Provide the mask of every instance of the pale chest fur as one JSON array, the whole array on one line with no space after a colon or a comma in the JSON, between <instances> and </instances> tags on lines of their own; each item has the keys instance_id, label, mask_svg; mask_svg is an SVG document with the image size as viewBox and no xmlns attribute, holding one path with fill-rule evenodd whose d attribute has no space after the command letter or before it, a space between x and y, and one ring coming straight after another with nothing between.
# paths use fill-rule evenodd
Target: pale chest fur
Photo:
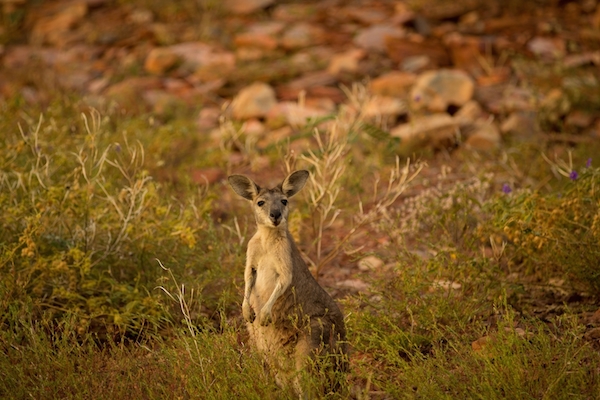
<instances>
[{"instance_id":1,"label":"pale chest fur","mask_svg":"<svg viewBox=\"0 0 600 400\"><path fill-rule=\"evenodd\" d=\"M247 256L255 270L256 276L255 286L250 298L250 303L255 310L260 310L270 297L281 275L291 276L292 272L292 261L290 255L290 244L285 235L270 235L270 237L259 231L255 235L249 242L248 247Z\"/></svg>"}]
</instances>

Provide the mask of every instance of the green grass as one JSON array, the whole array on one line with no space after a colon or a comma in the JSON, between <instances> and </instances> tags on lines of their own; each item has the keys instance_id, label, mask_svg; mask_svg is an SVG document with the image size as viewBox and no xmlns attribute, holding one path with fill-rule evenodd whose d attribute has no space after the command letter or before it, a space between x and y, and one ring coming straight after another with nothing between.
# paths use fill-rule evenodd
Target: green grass
<instances>
[{"instance_id":1,"label":"green grass","mask_svg":"<svg viewBox=\"0 0 600 400\"><path fill-rule=\"evenodd\" d=\"M122 115L108 109L98 113L71 99L56 100L41 113L14 99L0 106L0 127L6 139L0 143L0 345L0 398L65 398L295 398L292 389L282 391L249 345L240 312L245 244L255 228L242 203L236 201L222 181L209 186L195 184L185 177L188 170L214 165L233 173L232 153L239 152L246 167L259 155L268 161L264 169L283 177L285 168L308 167L316 178L294 204L291 228L312 267L329 286L336 284L328 278L364 254L375 254L387 263L379 272L349 274L369 285L368 291L339 295L346 317L351 352L347 394L329 397L453 399L457 398L590 399L600 395L598 342L587 335L594 326L587 317L600 305L597 261L600 238L599 159L585 166L599 146L563 149L562 157L549 156L557 147L509 147L484 160L473 152L447 159L430 157L429 164L397 162L370 125L359 116L341 113L333 118L339 129L335 138L325 129L312 139L314 153L290 154L283 145L261 149L226 129L218 151L197 141L197 129L183 118L157 122L147 115ZM178 180L160 178L161 170L169 170ZM510 183L511 193L501 191L504 182ZM576 180L567 178L573 169L579 172Z\"/></svg>"}]
</instances>

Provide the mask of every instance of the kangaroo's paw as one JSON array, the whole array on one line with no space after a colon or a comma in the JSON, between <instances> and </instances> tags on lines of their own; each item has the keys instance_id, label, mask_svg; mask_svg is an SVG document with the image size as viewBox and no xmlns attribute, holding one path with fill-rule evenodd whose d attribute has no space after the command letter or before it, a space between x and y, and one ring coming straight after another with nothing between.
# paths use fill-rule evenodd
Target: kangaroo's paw
<instances>
[{"instance_id":1,"label":"kangaroo's paw","mask_svg":"<svg viewBox=\"0 0 600 400\"><path fill-rule=\"evenodd\" d=\"M255 319L256 316L253 310L247 300L244 300L242 306L242 314L245 320L248 322L252 323Z\"/></svg>"},{"instance_id":2,"label":"kangaroo's paw","mask_svg":"<svg viewBox=\"0 0 600 400\"><path fill-rule=\"evenodd\" d=\"M267 310L265 306L260 312L258 317L259 323L262 326L266 326L272 322L272 319L271 310Z\"/></svg>"}]
</instances>

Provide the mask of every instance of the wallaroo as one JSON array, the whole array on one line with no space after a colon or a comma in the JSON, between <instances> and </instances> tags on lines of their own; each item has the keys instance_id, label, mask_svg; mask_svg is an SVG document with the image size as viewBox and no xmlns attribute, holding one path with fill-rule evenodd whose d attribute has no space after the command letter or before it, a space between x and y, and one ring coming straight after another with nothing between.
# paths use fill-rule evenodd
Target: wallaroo
<instances>
[{"instance_id":1,"label":"wallaroo","mask_svg":"<svg viewBox=\"0 0 600 400\"><path fill-rule=\"evenodd\" d=\"M326 376L324 391L339 390L347 364L347 351L346 334L343 316L335 301L317 282L308 269L288 229L287 222L289 210L288 200L303 188L309 176L309 171L301 170L292 173L274 188L262 188L244 175L232 175L227 179L234 191L251 203L258 230L248 243L244 276L245 287L242 311L253 344L264 355L280 386L291 382L297 393L307 395L304 378L316 373Z\"/></svg>"}]
</instances>

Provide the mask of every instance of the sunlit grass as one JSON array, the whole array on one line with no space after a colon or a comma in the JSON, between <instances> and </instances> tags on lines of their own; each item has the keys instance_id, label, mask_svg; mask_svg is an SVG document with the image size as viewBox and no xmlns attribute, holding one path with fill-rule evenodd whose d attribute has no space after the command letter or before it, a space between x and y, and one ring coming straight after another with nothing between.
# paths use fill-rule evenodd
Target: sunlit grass
<instances>
[{"instance_id":1,"label":"sunlit grass","mask_svg":"<svg viewBox=\"0 0 600 400\"><path fill-rule=\"evenodd\" d=\"M597 309L600 292L596 264L600 233L598 184L600 180L593 146L563 150L528 144L525 150L512 147L499 151L491 161L466 152L453 159L430 159L430 166L393 157L372 134L373 126L348 110L308 128L314 151L290 156L285 145L259 149L226 120L221 148L207 147L194 140L195 128L180 121L156 121L147 116L124 116L107 109L101 113L70 102L56 102L41 115L25 114L17 100L1 107L0 127L7 134L0 146L0 340L0 398L294 398L293 390L282 390L251 347L240 314L244 246L253 228L252 218L244 218L222 182L207 185L157 178L154 173L170 167L184 176L188 168L218 165L224 169L255 168L258 156L268 160L263 168L283 172L296 164L310 169L314 177L307 195L298 199L291 229L317 273L349 268L351 278L365 282L366 290L341 296L351 348L348 381L353 398L538 398L595 398L600 391L598 343L587 332L595 326L586 317ZM355 258L373 253L385 260L385 269L365 273L353 267ZM184 144L178 147L167 140L174 135ZM234 154L244 165L230 164Z\"/></svg>"}]
</instances>

